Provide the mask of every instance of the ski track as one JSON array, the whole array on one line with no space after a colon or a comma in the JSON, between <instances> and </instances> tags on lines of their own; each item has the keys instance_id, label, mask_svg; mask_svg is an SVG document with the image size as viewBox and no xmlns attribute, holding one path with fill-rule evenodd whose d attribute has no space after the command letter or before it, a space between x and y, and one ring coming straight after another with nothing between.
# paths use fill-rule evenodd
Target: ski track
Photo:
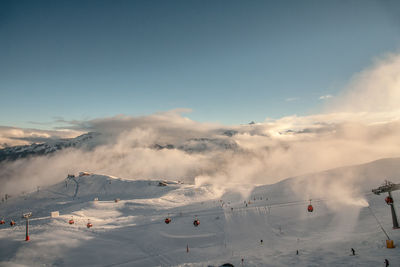
<instances>
[{"instance_id":1,"label":"ski track","mask_svg":"<svg viewBox=\"0 0 400 267\"><path fill-rule=\"evenodd\" d=\"M399 248L391 249L384 248L384 237L375 220L366 208L360 208L358 216L353 214L355 227L347 225L347 215L327 208L324 199L312 200L315 210L312 214L306 211L308 200L295 200L285 201L286 195L270 200L257 200L245 207L243 200L225 199L222 205L220 199L207 196L208 189L200 190L190 185L172 185L167 188L157 186L147 181L130 182L103 176L73 178L75 186L73 197L67 193L72 191L62 183L1 204L1 215L8 219L20 216L21 211L32 210L31 229L31 239L29 243L23 241L25 231L23 219L17 219L17 226L0 225L0 267L15 264L22 266L123 266L197 266L218 265L228 261L240 267L242 257L246 266L379 266L385 258L390 258L391 266L400 266ZM400 231L391 230L391 216L382 198L368 193L366 197L377 216L395 243L400 242ZM35 217L35 214L47 214L58 208L61 216L55 219L48 216ZM349 257L350 247L356 247L357 257ZM193 219L197 216L201 222L198 227L193 227ZM167 226L163 220L169 214L173 221ZM69 225L66 221L74 215L75 225ZM87 218L93 223L93 228L86 229ZM395 198L399 199L399 192L394 192ZM299 255L295 255L296 248L300 250ZM118 203L114 202L117 197L121 199ZM188 244L190 253L185 252ZM99 201L92 200L99 196Z\"/></svg>"}]
</instances>

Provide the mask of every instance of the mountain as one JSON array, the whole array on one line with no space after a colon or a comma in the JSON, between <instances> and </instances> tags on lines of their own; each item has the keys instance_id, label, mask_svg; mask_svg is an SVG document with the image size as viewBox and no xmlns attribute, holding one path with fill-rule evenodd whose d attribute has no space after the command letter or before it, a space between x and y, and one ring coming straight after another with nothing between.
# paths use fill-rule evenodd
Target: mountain
<instances>
[{"instance_id":1,"label":"mountain","mask_svg":"<svg viewBox=\"0 0 400 267\"><path fill-rule=\"evenodd\" d=\"M53 140L38 144L36 143L29 145L8 147L0 150L0 162L5 161L11 161L23 158L35 156L45 155L53 153L63 149L74 147L75 148L89 148L95 145L95 139L101 134L93 132L90 132L74 138L68 139L61 139Z\"/></svg>"},{"instance_id":2,"label":"mountain","mask_svg":"<svg viewBox=\"0 0 400 267\"><path fill-rule=\"evenodd\" d=\"M222 150L235 150L239 149L237 144L234 140L226 138L194 138L186 141L183 145L179 146L179 149L189 153L196 153L209 151Z\"/></svg>"},{"instance_id":3,"label":"mountain","mask_svg":"<svg viewBox=\"0 0 400 267\"><path fill-rule=\"evenodd\" d=\"M102 134L94 132L90 132L74 138L68 139L62 139L52 140L41 143L36 143L29 145L9 147L0 150L0 162L5 161L12 161L23 158L47 155L67 148L90 149L102 144L104 140L100 140L101 136L105 138ZM178 149L190 153L200 153L208 151L223 150L237 150L238 146L236 142L231 139L222 137L223 138L194 138L183 141L183 143L179 145L173 144L167 144L163 145L155 143L149 147L157 150L166 149Z\"/></svg>"},{"instance_id":4,"label":"mountain","mask_svg":"<svg viewBox=\"0 0 400 267\"><path fill-rule=\"evenodd\" d=\"M385 258L393 266L398 266L400 259L398 248L388 250L385 246L386 236L381 226L397 245L400 241L400 232L391 228L392 224L390 210L384 201L385 197L362 191L371 187L362 188L358 195L364 202L341 202L340 198L347 196L340 191L347 189L346 183L335 184L335 178L352 173L354 178L345 177L344 181L354 179L359 182L349 183L354 187L359 186L366 175L378 185L381 181L380 173L390 175L399 174L399 159L383 159L371 163L341 168L287 179L275 184L252 187L244 183L232 189L227 188L222 195L220 186L184 184L166 181L161 187L159 180L127 180L103 175L84 173L77 176L68 176L65 180L28 194L13 197L0 204L0 219L4 218L7 224L0 225L0 266L211 266L220 266L227 262L237 266L381 266ZM29 211L33 213L30 222L30 242L25 241L25 223L20 214ZM307 212L308 199L301 192L310 187L314 212ZM393 195L397 207L400 194L397 190ZM243 195L236 190L249 189L249 194ZM312 188L322 182L327 188ZM16 226L10 227L8 223L12 219L16 221ZM49 217L53 211L58 211L60 216ZM200 225L194 226L194 219L200 220ZM351 256L351 248L355 248L356 256ZM168 224L164 223L165 218L172 219ZM323 198L314 198L324 192ZM331 189L338 194L329 195ZM71 217L75 224L68 224ZM87 229L88 221L93 225Z\"/></svg>"},{"instance_id":5,"label":"mountain","mask_svg":"<svg viewBox=\"0 0 400 267\"><path fill-rule=\"evenodd\" d=\"M166 149L177 149L182 150L188 153L198 153L210 151L221 150L238 150L239 148L236 142L230 139L222 138L193 138L185 141L182 145L176 146L172 144L168 144L164 145L156 144L151 147L157 150Z\"/></svg>"}]
</instances>

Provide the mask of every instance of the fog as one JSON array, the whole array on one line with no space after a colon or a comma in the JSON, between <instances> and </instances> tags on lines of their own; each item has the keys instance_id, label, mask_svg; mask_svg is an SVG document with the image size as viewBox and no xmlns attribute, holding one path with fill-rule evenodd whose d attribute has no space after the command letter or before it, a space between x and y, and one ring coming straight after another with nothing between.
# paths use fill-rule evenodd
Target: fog
<instances>
[{"instance_id":1,"label":"fog","mask_svg":"<svg viewBox=\"0 0 400 267\"><path fill-rule=\"evenodd\" d=\"M23 191L31 191L37 187L62 181L70 173L85 171L116 176L127 179L168 179L192 182L199 186L203 184L213 184L220 195L227 189L239 191L244 195L249 194L248 185L276 183L282 179L349 165L358 164L389 157L398 157L400 153L400 111L400 55L391 54L377 60L368 68L355 75L339 95L320 99L327 103L321 113L305 116L290 116L247 125L227 125L196 122L184 116L191 110L178 109L146 116L135 117L122 115L85 121L66 121L68 133L97 132L101 134L94 149L90 150L70 148L50 155L2 163L0 170L0 178L3 183L0 193L14 194ZM304 198L328 196L333 199L341 199L344 205L351 203L360 207L367 205L357 188L351 190L342 183L351 181L360 182L356 176L349 176L342 179L331 179L327 185L327 179L320 179L322 184L317 184L319 190L309 190L305 187L298 187L299 196ZM0 131L0 140L27 142L26 135L11 138L4 131ZM154 149L155 144L162 146L173 145L173 149ZM242 192L240 185L246 186Z\"/></svg>"}]
</instances>

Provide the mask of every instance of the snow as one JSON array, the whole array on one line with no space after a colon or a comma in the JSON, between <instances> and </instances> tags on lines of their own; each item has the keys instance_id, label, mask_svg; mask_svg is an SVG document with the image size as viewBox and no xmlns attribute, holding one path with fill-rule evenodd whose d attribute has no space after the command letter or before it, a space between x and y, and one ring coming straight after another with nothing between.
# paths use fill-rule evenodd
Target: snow
<instances>
[{"instance_id":1,"label":"snow","mask_svg":"<svg viewBox=\"0 0 400 267\"><path fill-rule=\"evenodd\" d=\"M55 152L59 150L68 148L72 147L79 148L91 148L95 146L100 133L90 132L89 133L83 134L74 138L62 139L48 140L44 143L34 143L30 145L27 145L8 147L0 150L0 161L13 160L30 156L41 155L46 155Z\"/></svg>"},{"instance_id":2,"label":"snow","mask_svg":"<svg viewBox=\"0 0 400 267\"><path fill-rule=\"evenodd\" d=\"M400 266L399 248L385 249L386 238L370 211L374 212L395 244L400 242L400 230L391 229L391 214L383 195L363 194L371 209L363 202L332 204L329 199L317 199L313 200L314 212L310 213L306 211L308 200L299 198L292 190L292 184L298 185L299 178L286 180L276 184L257 186L247 198L232 190L221 195L210 185L198 185L169 182L167 186L158 186L159 180L126 180L108 176L94 174L89 176L75 177L77 183L69 179L32 193L10 199L1 205L1 214L7 220L7 225L0 225L0 266L218 266L228 262L240 267L244 258L243 266L382 266L385 258L389 259L391 266ZM31 210L33 214L30 224L30 242L25 242L25 226L20 214ZM60 217L50 218L51 211L60 211ZM18 226L10 227L8 223L10 219L15 219ZM195 216L201 221L198 227L192 226ZM400 199L400 193L393 192L394 201ZM90 230L85 226L89 219L93 226ZM172 222L166 225L164 219L171 216ZM72 216L76 223L69 226L68 221ZM356 250L356 256L350 256L352 247ZM250 201L247 208L244 201Z\"/></svg>"}]
</instances>

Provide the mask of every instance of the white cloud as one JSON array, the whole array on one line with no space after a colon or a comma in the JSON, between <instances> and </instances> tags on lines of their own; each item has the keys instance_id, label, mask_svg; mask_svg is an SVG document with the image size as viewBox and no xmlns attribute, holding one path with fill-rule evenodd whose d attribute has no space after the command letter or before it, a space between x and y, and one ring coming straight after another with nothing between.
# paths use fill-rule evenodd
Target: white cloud
<instances>
[{"instance_id":1,"label":"white cloud","mask_svg":"<svg viewBox=\"0 0 400 267\"><path fill-rule=\"evenodd\" d=\"M34 142L39 143L47 141L51 139L64 138L70 138L75 137L83 133L82 131L72 130L73 129L65 130L49 130L27 129L14 127L0 126L0 149L9 146L26 145L30 144Z\"/></svg>"},{"instance_id":2,"label":"white cloud","mask_svg":"<svg viewBox=\"0 0 400 267\"><path fill-rule=\"evenodd\" d=\"M399 107L400 87L395 76L400 77L400 56L390 56L387 61L379 61L373 66L355 77L347 88L349 90L332 99L324 113L307 116L290 116L251 125L226 126L213 123L201 123L182 116L181 110L177 110L138 117L133 117L122 115L85 121L70 121L71 130L78 132L92 131L101 132L103 139L100 146L91 151L82 151L75 149L64 150L51 156L20 160L0 167L0 177L7 177L11 180L3 186L3 190L25 190L30 187L64 179L67 173L85 170L133 179L141 178L196 179L196 183L210 183L220 187L237 187L239 183L254 184L264 184L273 183L287 177L348 165L361 163L387 157L398 157L400 153L400 124ZM205 138L202 142L207 143L211 140L236 142L238 150L225 149L219 145L215 149L197 153L188 153L177 148L196 138ZM20 140L30 132L13 128L16 132L9 131L8 136L12 135ZM172 144L176 148L157 150L148 147L155 143L162 145ZM32 131L38 134L54 136L54 133ZM223 135L226 130L230 130L235 134ZM340 184L333 184L330 188L340 188ZM52 166L50 171L42 166Z\"/></svg>"},{"instance_id":3,"label":"white cloud","mask_svg":"<svg viewBox=\"0 0 400 267\"><path fill-rule=\"evenodd\" d=\"M319 98L320 100L324 100L334 97L332 95L328 94L326 95L320 96Z\"/></svg>"},{"instance_id":4,"label":"white cloud","mask_svg":"<svg viewBox=\"0 0 400 267\"><path fill-rule=\"evenodd\" d=\"M355 75L350 82L344 89L342 93L329 105L327 111L331 112L340 111L350 112L387 113L400 112L400 54L389 54L381 58L375 60L373 65Z\"/></svg>"},{"instance_id":5,"label":"white cloud","mask_svg":"<svg viewBox=\"0 0 400 267\"><path fill-rule=\"evenodd\" d=\"M288 102L293 102L298 100L300 98L296 97L292 97L290 98L286 98L285 101Z\"/></svg>"}]
</instances>

